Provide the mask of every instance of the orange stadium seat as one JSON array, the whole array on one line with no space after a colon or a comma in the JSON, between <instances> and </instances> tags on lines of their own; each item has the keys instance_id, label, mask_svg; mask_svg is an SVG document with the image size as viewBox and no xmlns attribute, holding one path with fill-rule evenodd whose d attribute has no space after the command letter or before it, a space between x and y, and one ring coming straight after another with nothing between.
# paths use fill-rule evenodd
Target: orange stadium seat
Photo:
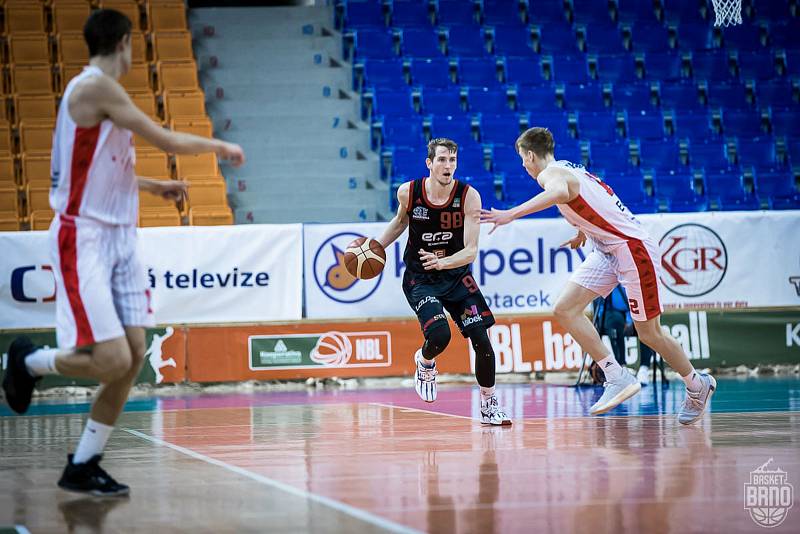
<instances>
[{"instance_id":1,"label":"orange stadium seat","mask_svg":"<svg viewBox=\"0 0 800 534\"><path fill-rule=\"evenodd\" d=\"M139 30L141 29L141 12L138 3L134 0L105 0L100 2L100 7L114 9L124 14L132 21L134 29Z\"/></svg>"},{"instance_id":2,"label":"orange stadium seat","mask_svg":"<svg viewBox=\"0 0 800 534\"><path fill-rule=\"evenodd\" d=\"M144 63L132 64L129 72L119 79L120 83L127 91L151 91L150 80L150 73L148 64Z\"/></svg>"},{"instance_id":3,"label":"orange stadium seat","mask_svg":"<svg viewBox=\"0 0 800 534\"><path fill-rule=\"evenodd\" d=\"M144 36L141 32L136 31L131 34L132 63L147 63L147 48Z\"/></svg>"},{"instance_id":4,"label":"orange stadium seat","mask_svg":"<svg viewBox=\"0 0 800 534\"><path fill-rule=\"evenodd\" d=\"M88 47L82 34L78 32L67 32L58 34L56 38L57 48L57 58L59 62L66 63L80 63L87 64L89 59Z\"/></svg>"},{"instance_id":5,"label":"orange stadium seat","mask_svg":"<svg viewBox=\"0 0 800 534\"><path fill-rule=\"evenodd\" d=\"M142 153L152 152L160 150L148 141L139 135L134 133L134 144L137 156Z\"/></svg>"},{"instance_id":6,"label":"orange stadium seat","mask_svg":"<svg viewBox=\"0 0 800 534\"><path fill-rule=\"evenodd\" d=\"M25 153L21 159L21 172L23 184L42 184L49 185L51 181L51 167L50 154L45 155L39 154L30 155Z\"/></svg>"},{"instance_id":7,"label":"orange stadium seat","mask_svg":"<svg viewBox=\"0 0 800 534\"><path fill-rule=\"evenodd\" d=\"M197 117L193 118L181 118L170 120L170 128L173 130L196 135L203 137L209 138L213 136L213 127L211 121L206 117Z\"/></svg>"},{"instance_id":8,"label":"orange stadium seat","mask_svg":"<svg viewBox=\"0 0 800 534\"><path fill-rule=\"evenodd\" d=\"M153 51L153 59L158 61L171 60L190 60L194 58L191 35L188 31L174 31L172 32L166 32L156 33L152 35Z\"/></svg>"},{"instance_id":9,"label":"orange stadium seat","mask_svg":"<svg viewBox=\"0 0 800 534\"><path fill-rule=\"evenodd\" d=\"M134 104L141 110L155 121L160 123L161 120L157 112L157 106L155 96L149 92L131 92L129 95Z\"/></svg>"},{"instance_id":10,"label":"orange stadium seat","mask_svg":"<svg viewBox=\"0 0 800 534\"><path fill-rule=\"evenodd\" d=\"M0 187L16 187L16 178L15 173L14 158L9 155L0 155Z\"/></svg>"},{"instance_id":11,"label":"orange stadium seat","mask_svg":"<svg viewBox=\"0 0 800 534\"><path fill-rule=\"evenodd\" d=\"M46 185L36 184L28 184L26 188L27 198L27 215L29 216L33 211L50 209L49 198L50 187Z\"/></svg>"},{"instance_id":12,"label":"orange stadium seat","mask_svg":"<svg viewBox=\"0 0 800 534\"><path fill-rule=\"evenodd\" d=\"M164 112L167 119L183 118L188 117L206 117L205 100L205 96L202 91L196 90L187 92L177 91L166 91L164 94Z\"/></svg>"},{"instance_id":13,"label":"orange stadium seat","mask_svg":"<svg viewBox=\"0 0 800 534\"><path fill-rule=\"evenodd\" d=\"M53 92L52 73L52 67L48 65L20 65L10 70L11 80L11 91L19 95L44 94L50 94Z\"/></svg>"},{"instance_id":14,"label":"orange stadium seat","mask_svg":"<svg viewBox=\"0 0 800 534\"><path fill-rule=\"evenodd\" d=\"M30 218L30 229L36 231L48 230L54 217L54 212L50 209L45 210L43 209L32 211Z\"/></svg>"},{"instance_id":15,"label":"orange stadium seat","mask_svg":"<svg viewBox=\"0 0 800 534\"><path fill-rule=\"evenodd\" d=\"M189 209L189 224L197 226L233 225L233 214L230 208L226 207L222 208L218 207L193 207Z\"/></svg>"},{"instance_id":16,"label":"orange stadium seat","mask_svg":"<svg viewBox=\"0 0 800 534\"><path fill-rule=\"evenodd\" d=\"M7 215L12 215L17 218L19 211L19 201L17 187L0 187L0 213Z\"/></svg>"},{"instance_id":17,"label":"orange stadium seat","mask_svg":"<svg viewBox=\"0 0 800 534\"><path fill-rule=\"evenodd\" d=\"M166 31L187 30L186 13L186 8L183 2L179 0L173 3L152 2L148 3L148 17L149 29L152 31Z\"/></svg>"},{"instance_id":18,"label":"orange stadium seat","mask_svg":"<svg viewBox=\"0 0 800 534\"><path fill-rule=\"evenodd\" d=\"M29 154L40 153L50 154L52 147L52 140L54 125L53 121L26 121L20 123L19 127L20 147L20 152Z\"/></svg>"},{"instance_id":19,"label":"orange stadium seat","mask_svg":"<svg viewBox=\"0 0 800 534\"><path fill-rule=\"evenodd\" d=\"M6 34L29 32L45 32L45 17L43 5L38 2L31 1L26 3L16 2L10 3L6 5L4 10L5 24L5 30Z\"/></svg>"},{"instance_id":20,"label":"orange stadium seat","mask_svg":"<svg viewBox=\"0 0 800 534\"><path fill-rule=\"evenodd\" d=\"M139 191L139 205L141 209L158 208L175 208L175 201L165 199L162 197L143 191Z\"/></svg>"},{"instance_id":21,"label":"orange stadium seat","mask_svg":"<svg viewBox=\"0 0 800 534\"><path fill-rule=\"evenodd\" d=\"M4 123L8 121L8 113L5 96L0 93L0 123Z\"/></svg>"},{"instance_id":22,"label":"orange stadium seat","mask_svg":"<svg viewBox=\"0 0 800 534\"><path fill-rule=\"evenodd\" d=\"M171 207L153 208L140 208L139 213L139 227L179 226L181 225L181 217L176 207L170 206Z\"/></svg>"},{"instance_id":23,"label":"orange stadium seat","mask_svg":"<svg viewBox=\"0 0 800 534\"><path fill-rule=\"evenodd\" d=\"M154 152L152 153L137 154L135 169L136 174L146 178L167 179L171 179L168 157L164 152Z\"/></svg>"},{"instance_id":24,"label":"orange stadium seat","mask_svg":"<svg viewBox=\"0 0 800 534\"><path fill-rule=\"evenodd\" d=\"M184 91L189 91L198 90L199 87L196 64L192 61L160 61L156 63L160 93L167 90Z\"/></svg>"},{"instance_id":25,"label":"orange stadium seat","mask_svg":"<svg viewBox=\"0 0 800 534\"><path fill-rule=\"evenodd\" d=\"M176 178L183 180L191 180L193 177L220 176L220 174L215 154L206 153L206 154L189 155L183 154L176 156Z\"/></svg>"},{"instance_id":26,"label":"orange stadium seat","mask_svg":"<svg viewBox=\"0 0 800 534\"><path fill-rule=\"evenodd\" d=\"M7 214L0 212L0 231L19 231L21 226L18 217Z\"/></svg>"},{"instance_id":27,"label":"orange stadium seat","mask_svg":"<svg viewBox=\"0 0 800 534\"><path fill-rule=\"evenodd\" d=\"M21 95L14 97L14 105L17 122L18 123L24 120L50 120L55 121L56 115L56 109L55 100L52 95Z\"/></svg>"},{"instance_id":28,"label":"orange stadium seat","mask_svg":"<svg viewBox=\"0 0 800 534\"><path fill-rule=\"evenodd\" d=\"M85 65L84 63L59 63L60 79L60 90L63 92L70 80L74 77L81 73Z\"/></svg>"},{"instance_id":29,"label":"orange stadium seat","mask_svg":"<svg viewBox=\"0 0 800 534\"><path fill-rule=\"evenodd\" d=\"M50 64L50 56L48 35L43 34L30 34L12 35L8 37L9 63L16 65L35 64Z\"/></svg>"},{"instance_id":30,"label":"orange stadium seat","mask_svg":"<svg viewBox=\"0 0 800 534\"><path fill-rule=\"evenodd\" d=\"M5 121L0 120L0 155L9 155L12 150L12 145L11 132L9 124Z\"/></svg>"},{"instance_id":31,"label":"orange stadium seat","mask_svg":"<svg viewBox=\"0 0 800 534\"><path fill-rule=\"evenodd\" d=\"M198 207L223 207L228 205L227 201L226 184L222 181L192 181L187 190L187 198L189 207L193 208Z\"/></svg>"},{"instance_id":32,"label":"orange stadium seat","mask_svg":"<svg viewBox=\"0 0 800 534\"><path fill-rule=\"evenodd\" d=\"M54 33L78 31L76 32L82 32L85 23L91 13L91 9L89 3L77 2L68 2L70 3L55 2L52 7L52 20Z\"/></svg>"}]
</instances>

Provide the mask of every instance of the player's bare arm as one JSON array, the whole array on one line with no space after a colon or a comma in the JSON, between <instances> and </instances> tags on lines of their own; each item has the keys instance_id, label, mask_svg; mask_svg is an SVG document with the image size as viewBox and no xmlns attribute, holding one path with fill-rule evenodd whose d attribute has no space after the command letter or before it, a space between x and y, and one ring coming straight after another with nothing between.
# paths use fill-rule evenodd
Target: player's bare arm
<instances>
[{"instance_id":1,"label":"player's bare arm","mask_svg":"<svg viewBox=\"0 0 800 534\"><path fill-rule=\"evenodd\" d=\"M142 177L137 177L139 189L160 197L170 200L176 201L182 198L186 193L188 184L180 180L166 180L150 179Z\"/></svg>"},{"instance_id":2,"label":"player's bare arm","mask_svg":"<svg viewBox=\"0 0 800 534\"><path fill-rule=\"evenodd\" d=\"M453 269L470 264L475 260L477 254L480 230L481 199L479 193L473 188L468 188L464 208L464 248L452 255L440 258L431 252L420 249L419 254L425 270L436 270Z\"/></svg>"},{"instance_id":3,"label":"player's bare arm","mask_svg":"<svg viewBox=\"0 0 800 534\"><path fill-rule=\"evenodd\" d=\"M214 153L223 159L229 160L232 165L238 166L244 163L244 154L240 146L215 139L206 138L186 133L170 131L161 127L135 106L121 85L109 76L96 76L88 79L75 88L70 98L69 105L70 114L78 126L91 127L108 117L115 125L129 130L141 136L155 146L169 153L181 154Z\"/></svg>"},{"instance_id":4,"label":"player's bare arm","mask_svg":"<svg viewBox=\"0 0 800 534\"><path fill-rule=\"evenodd\" d=\"M398 189L397 195L398 203L398 209L396 214L387 227L384 232L378 240L385 249L400 236L405 231L408 226L409 222L406 210L408 202L410 188L411 184L407 182L401 185Z\"/></svg>"},{"instance_id":5,"label":"player's bare arm","mask_svg":"<svg viewBox=\"0 0 800 534\"><path fill-rule=\"evenodd\" d=\"M572 188L569 183L574 180L568 172L558 168L549 168L541 172L538 178L538 182L545 190L522 204L507 210L500 210L493 208L489 210L481 210L480 223L485 224L493 224L490 234L500 226L504 225L518 218L537 212L542 211L557 204L565 204L577 197L578 193L578 186L576 182Z\"/></svg>"}]
</instances>

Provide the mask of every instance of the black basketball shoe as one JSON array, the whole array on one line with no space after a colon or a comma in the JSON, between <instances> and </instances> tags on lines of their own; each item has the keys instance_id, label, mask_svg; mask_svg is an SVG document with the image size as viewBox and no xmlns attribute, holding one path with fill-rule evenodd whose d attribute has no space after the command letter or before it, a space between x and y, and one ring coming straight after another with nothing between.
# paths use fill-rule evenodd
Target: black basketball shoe
<instances>
[{"instance_id":1,"label":"black basketball shoe","mask_svg":"<svg viewBox=\"0 0 800 534\"><path fill-rule=\"evenodd\" d=\"M12 410L19 414L25 413L30 405L35 385L41 377L34 377L28 372L25 362L26 356L38 349L27 336L21 336L14 339L10 345L7 353L8 357L7 366L2 384L6 400Z\"/></svg>"},{"instance_id":2,"label":"black basketball shoe","mask_svg":"<svg viewBox=\"0 0 800 534\"><path fill-rule=\"evenodd\" d=\"M61 478L58 482L58 486L65 490L99 496L127 496L130 490L129 486L119 483L100 467L99 463L102 459L102 455L95 455L85 463L73 464L73 454L68 454L68 463L64 470Z\"/></svg>"}]
</instances>

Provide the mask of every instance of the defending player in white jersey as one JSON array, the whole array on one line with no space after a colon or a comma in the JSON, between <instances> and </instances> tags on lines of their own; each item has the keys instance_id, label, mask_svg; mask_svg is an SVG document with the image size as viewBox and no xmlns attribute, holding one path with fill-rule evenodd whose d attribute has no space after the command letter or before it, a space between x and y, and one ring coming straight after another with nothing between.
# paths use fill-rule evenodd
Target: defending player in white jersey
<instances>
[{"instance_id":1,"label":"defending player in white jersey","mask_svg":"<svg viewBox=\"0 0 800 534\"><path fill-rule=\"evenodd\" d=\"M53 184L49 200L56 214L49 232L56 284L56 331L59 349L38 349L25 337L16 338L8 349L8 366L2 383L6 399L13 411L24 413L29 407L35 383L45 374L95 379L102 384L95 398L87 424L75 452L71 454L58 485L64 489L98 495L128 495L129 487L117 482L100 467L101 454L145 358L145 327L154 325L145 273L136 251L136 231L139 189L170 199L179 199L187 186L181 181L144 179L134 175L135 154L132 131L166 152L191 154L213 152L239 166L245 158L239 145L163 129L136 107L117 80L131 68L131 22L125 15L110 9L94 10L84 25L84 36L90 52L90 64L68 84L61 102L56 125L51 162Z\"/></svg>"},{"instance_id":2,"label":"defending player in white jersey","mask_svg":"<svg viewBox=\"0 0 800 534\"><path fill-rule=\"evenodd\" d=\"M526 171L545 190L526 202L509 210L482 210L481 222L493 224L491 232L517 218L555 206L578 231L577 236L561 245L574 249L583 245L589 237L596 247L575 272L556 302L554 312L557 319L600 366L606 377L605 392L591 408L591 414L605 413L641 390L638 380L617 363L584 313L587 306L598 296L606 297L619 282L625 287L629 300L630 312L640 339L659 353L682 376L687 388L687 395L678 417L679 423L690 424L699 419L716 388L716 381L710 375L697 373L678 343L660 327L661 283L659 278L660 252L657 243L647 233L609 186L590 173L581 165L566 161L557 161L554 156L554 139L547 128L530 128L516 140L516 148Z\"/></svg>"}]
</instances>

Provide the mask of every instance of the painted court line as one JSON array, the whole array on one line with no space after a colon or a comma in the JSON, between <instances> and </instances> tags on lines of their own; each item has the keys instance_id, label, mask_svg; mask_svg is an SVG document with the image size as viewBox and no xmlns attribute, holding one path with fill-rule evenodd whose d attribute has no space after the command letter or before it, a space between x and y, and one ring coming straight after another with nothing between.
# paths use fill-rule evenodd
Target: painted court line
<instances>
[{"instance_id":1,"label":"painted court line","mask_svg":"<svg viewBox=\"0 0 800 534\"><path fill-rule=\"evenodd\" d=\"M398 524L368 512L329 498L302 490L295 487L210 457L186 448L143 433L132 429L121 429L125 432L155 444L166 447L193 458L224 469L262 484L285 492L301 498L316 502L390 532L409 534L421 534L420 531Z\"/></svg>"},{"instance_id":2,"label":"painted court line","mask_svg":"<svg viewBox=\"0 0 800 534\"><path fill-rule=\"evenodd\" d=\"M15 525L15 529L18 534L31 534L29 530L23 525Z\"/></svg>"},{"instance_id":3,"label":"painted court line","mask_svg":"<svg viewBox=\"0 0 800 534\"><path fill-rule=\"evenodd\" d=\"M440 412L409 407L406 406L378 403L373 402L368 404L389 408L407 410L436 415L440 415L457 418L466 419L472 421L477 421L472 417L464 416L450 413Z\"/></svg>"}]
</instances>

